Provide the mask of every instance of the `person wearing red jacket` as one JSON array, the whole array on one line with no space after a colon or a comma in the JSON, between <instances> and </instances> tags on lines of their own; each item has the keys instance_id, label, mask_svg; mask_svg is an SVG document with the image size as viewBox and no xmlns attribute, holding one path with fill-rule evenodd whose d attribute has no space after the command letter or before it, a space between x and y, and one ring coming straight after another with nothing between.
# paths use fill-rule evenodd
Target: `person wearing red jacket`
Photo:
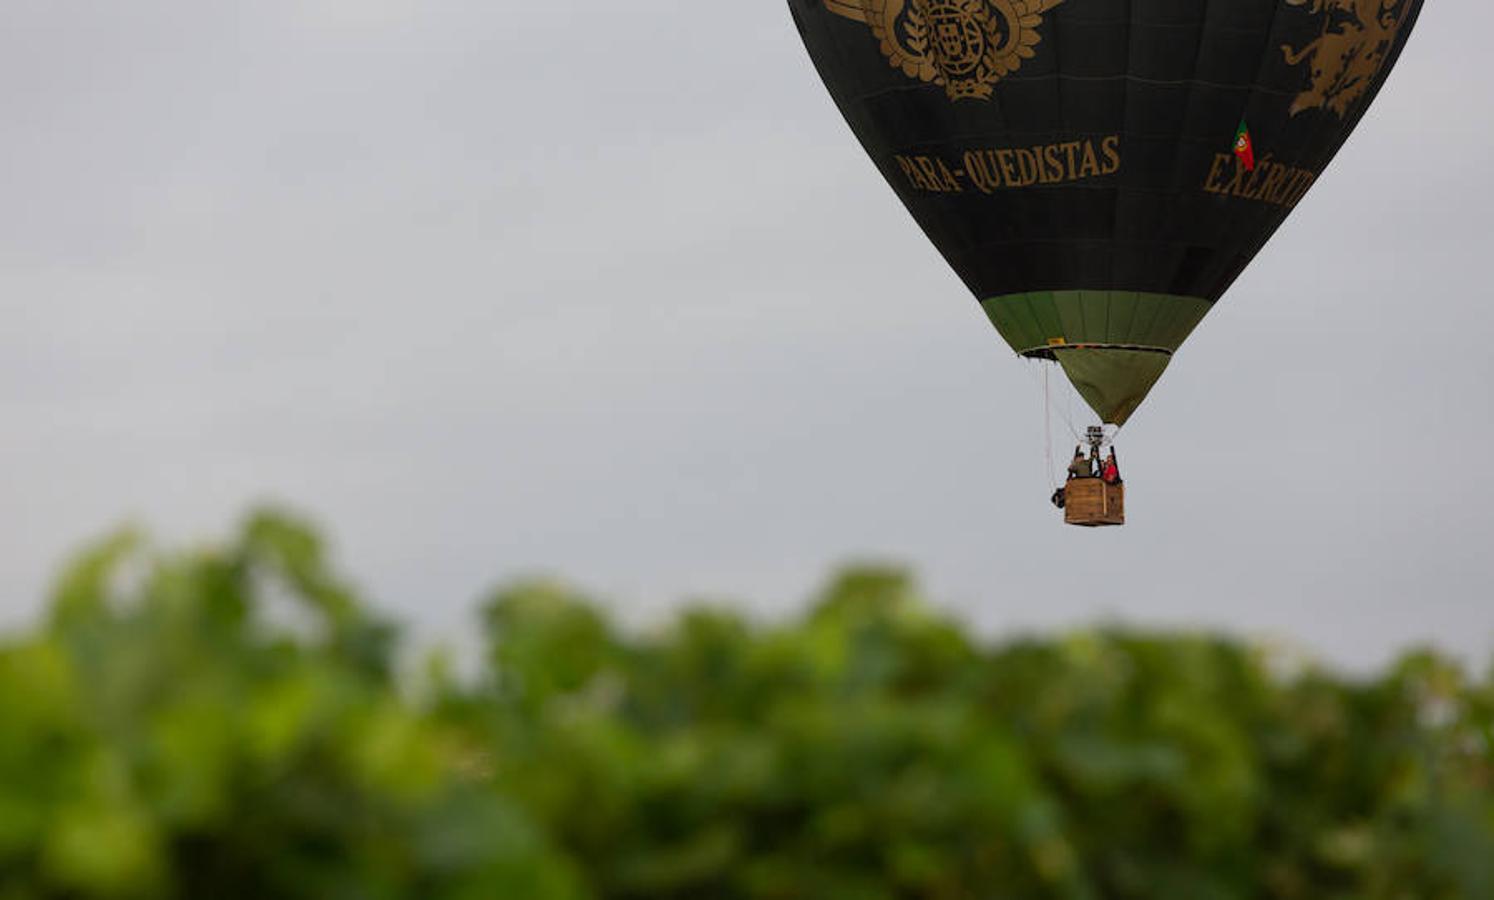
<instances>
[{"instance_id":1,"label":"person wearing red jacket","mask_svg":"<svg viewBox=\"0 0 1494 900\"><path fill-rule=\"evenodd\" d=\"M1121 482L1117 459L1114 449L1112 448L1104 462L1102 473L1103 480L1108 484L1120 484Z\"/></svg>"}]
</instances>

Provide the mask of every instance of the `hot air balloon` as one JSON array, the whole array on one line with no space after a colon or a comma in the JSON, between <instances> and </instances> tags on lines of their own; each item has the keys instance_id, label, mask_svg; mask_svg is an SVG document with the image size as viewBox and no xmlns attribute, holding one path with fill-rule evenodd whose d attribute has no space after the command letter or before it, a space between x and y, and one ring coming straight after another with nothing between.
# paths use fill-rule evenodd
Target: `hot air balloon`
<instances>
[{"instance_id":1,"label":"hot air balloon","mask_svg":"<svg viewBox=\"0 0 1494 900\"><path fill-rule=\"evenodd\" d=\"M1185 340L1313 185L1362 117L1402 52L1423 0L788 0L803 40L834 101L876 166L1017 355L1055 361L1102 422L1118 429L1134 414ZM1122 519L1101 495L1102 515L1069 511L1069 519Z\"/></svg>"}]
</instances>

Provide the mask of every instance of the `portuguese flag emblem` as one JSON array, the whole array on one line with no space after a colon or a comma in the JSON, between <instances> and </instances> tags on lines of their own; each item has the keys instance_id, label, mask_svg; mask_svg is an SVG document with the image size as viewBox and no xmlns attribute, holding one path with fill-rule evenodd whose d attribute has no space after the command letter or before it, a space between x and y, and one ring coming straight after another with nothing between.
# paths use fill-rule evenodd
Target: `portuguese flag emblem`
<instances>
[{"instance_id":1,"label":"portuguese flag emblem","mask_svg":"<svg viewBox=\"0 0 1494 900\"><path fill-rule=\"evenodd\" d=\"M1234 152L1246 171L1252 171L1255 167L1255 157L1252 138L1243 118L1239 125L1235 139Z\"/></svg>"}]
</instances>

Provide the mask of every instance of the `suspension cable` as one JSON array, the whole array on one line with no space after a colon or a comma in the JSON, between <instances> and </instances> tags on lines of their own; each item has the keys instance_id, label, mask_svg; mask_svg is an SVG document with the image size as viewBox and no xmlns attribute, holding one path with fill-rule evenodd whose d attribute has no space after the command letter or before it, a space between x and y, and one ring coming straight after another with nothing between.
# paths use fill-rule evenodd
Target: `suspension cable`
<instances>
[{"instance_id":1,"label":"suspension cable","mask_svg":"<svg viewBox=\"0 0 1494 900\"><path fill-rule=\"evenodd\" d=\"M1043 365L1044 428L1045 450L1045 469L1051 490L1057 490L1057 484L1053 451L1051 413L1050 370L1048 366Z\"/></svg>"},{"instance_id":2,"label":"suspension cable","mask_svg":"<svg viewBox=\"0 0 1494 900\"><path fill-rule=\"evenodd\" d=\"M1051 485L1056 489L1055 465L1052 448L1052 420L1055 413L1077 445L1083 445L1088 441L1073 423L1072 410L1073 389L1063 390L1065 405L1062 409L1052 396L1051 373L1056 366L1055 362L1038 359L1030 359L1031 364L1041 367L1044 416L1045 465ZM1033 377L1028 366L1029 376Z\"/></svg>"}]
</instances>

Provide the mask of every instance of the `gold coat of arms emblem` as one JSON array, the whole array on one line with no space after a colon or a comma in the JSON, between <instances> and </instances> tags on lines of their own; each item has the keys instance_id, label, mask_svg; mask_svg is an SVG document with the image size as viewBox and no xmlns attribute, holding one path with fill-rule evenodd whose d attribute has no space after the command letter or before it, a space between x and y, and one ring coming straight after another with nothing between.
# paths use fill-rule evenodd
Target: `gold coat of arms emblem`
<instances>
[{"instance_id":1,"label":"gold coat of arms emblem","mask_svg":"<svg viewBox=\"0 0 1494 900\"><path fill-rule=\"evenodd\" d=\"M890 64L912 77L943 86L951 100L991 98L996 84L1035 55L1044 14L1065 0L823 0L830 11L868 25Z\"/></svg>"},{"instance_id":2,"label":"gold coat of arms emblem","mask_svg":"<svg viewBox=\"0 0 1494 900\"><path fill-rule=\"evenodd\" d=\"M1325 109L1343 119L1358 100L1365 96L1387 61L1391 48L1413 5L1411 0L1285 0L1292 7L1307 7L1309 12L1322 18L1321 31L1317 38L1298 50L1288 45L1281 48L1287 63L1293 67L1308 61L1310 84L1293 102L1289 113L1294 116L1311 109Z\"/></svg>"}]
</instances>

